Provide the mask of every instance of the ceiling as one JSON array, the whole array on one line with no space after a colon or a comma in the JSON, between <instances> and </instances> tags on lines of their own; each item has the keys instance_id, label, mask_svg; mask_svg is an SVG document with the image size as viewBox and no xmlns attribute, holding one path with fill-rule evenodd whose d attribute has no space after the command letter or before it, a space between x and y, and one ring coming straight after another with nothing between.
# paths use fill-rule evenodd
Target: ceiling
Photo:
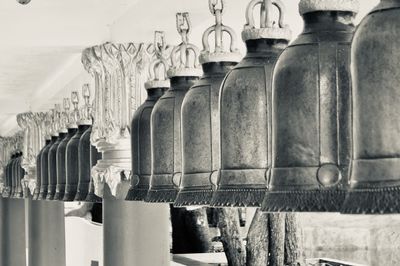
<instances>
[{"instance_id":1,"label":"ceiling","mask_svg":"<svg viewBox=\"0 0 400 266\"><path fill-rule=\"evenodd\" d=\"M14 0L0 0L0 31L1 35L0 54L0 135L10 135L18 129L15 119L16 114L30 110L35 111L44 110L49 107L49 103L57 98L61 99L70 81L84 72L80 62L80 54L83 48L106 41L123 42L132 41L136 42L147 41L152 41L154 30L165 30L167 35L167 42L177 42L177 34L175 28L175 13L179 11L187 11L191 12L192 23L194 27L192 34L193 42L199 45L202 33L213 21L208 9L207 0L52 0L32 0L30 4L24 6L19 4ZM248 0L226 0L227 4L224 20L225 24L232 26L239 35L244 23L244 11ZM299 0L287 0L287 13L286 20L296 35L301 31L302 23L297 11L297 4ZM379 0L362 0L362 8L361 17L376 4Z\"/></svg>"}]
</instances>

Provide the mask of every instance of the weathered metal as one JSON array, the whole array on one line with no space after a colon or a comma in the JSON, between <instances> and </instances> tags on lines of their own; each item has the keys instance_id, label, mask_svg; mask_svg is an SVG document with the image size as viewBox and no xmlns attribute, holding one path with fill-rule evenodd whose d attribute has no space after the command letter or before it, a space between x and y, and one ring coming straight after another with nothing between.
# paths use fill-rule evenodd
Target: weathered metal
<instances>
[{"instance_id":1,"label":"weathered metal","mask_svg":"<svg viewBox=\"0 0 400 266\"><path fill-rule=\"evenodd\" d=\"M202 205L206 205L210 204L212 194L216 184L211 182L216 182L218 174L220 160L219 139L220 124L219 119L219 107L218 109L220 87L223 80L226 75L240 60L241 56L236 47L236 35L232 28L222 24L222 14L224 10L224 0L215 1L209 0L210 10L215 17L215 24L207 29L203 35L203 50L199 58L204 73L200 80L188 91L182 104L182 119L181 123L182 137L182 177L179 193L174 206ZM228 50L225 50L222 44L223 37L223 33L228 34L232 40ZM212 52L209 42L209 36L214 32L215 43L215 47Z\"/></svg>"},{"instance_id":2,"label":"weathered metal","mask_svg":"<svg viewBox=\"0 0 400 266\"><path fill-rule=\"evenodd\" d=\"M90 176L89 190L86 198L85 201L90 202L98 203L102 202L102 198L96 195L95 192L95 187L94 183L93 178L94 177ZM102 155L97 149L94 145L91 145L90 154L90 165L91 165L90 169L92 169L102 157Z\"/></svg>"},{"instance_id":3,"label":"weathered metal","mask_svg":"<svg viewBox=\"0 0 400 266\"><path fill-rule=\"evenodd\" d=\"M150 80L144 84L148 95L146 101L135 111L131 124L131 147L132 159L131 182L131 186L127 195L126 200L139 201L144 201L150 188L151 168L151 134L150 130L151 116L154 106L158 100L170 86L170 82L166 77L169 64L165 55L167 48L164 39L164 33L156 31L155 36L156 59L149 65Z\"/></svg>"},{"instance_id":4,"label":"weathered metal","mask_svg":"<svg viewBox=\"0 0 400 266\"><path fill-rule=\"evenodd\" d=\"M66 170L65 191L63 201L73 201L76 195L79 178L79 143L80 139L85 131L91 126L87 125L78 125L78 122L80 118L80 114L78 106L79 102L79 96L78 92L74 91L71 95L71 101L74 105L74 109L71 115L72 116L69 122L71 128L77 125L78 128L75 134L68 142L66 148L65 158L66 162Z\"/></svg>"},{"instance_id":5,"label":"weathered metal","mask_svg":"<svg viewBox=\"0 0 400 266\"><path fill-rule=\"evenodd\" d=\"M197 58L199 51L197 47L188 42L188 35L190 31L189 13L177 13L177 25L178 31L182 38L182 43L177 46L173 49L171 54L172 66L168 71L168 77L170 78L171 86L157 102L154 107L151 117L151 140L152 162L152 172L150 186L146 201L151 202L174 202L177 195L181 177L182 165L181 138L181 107L183 99L186 93L194 84L202 74L197 62Z\"/></svg>"},{"instance_id":6,"label":"weathered metal","mask_svg":"<svg viewBox=\"0 0 400 266\"><path fill-rule=\"evenodd\" d=\"M11 196L12 182L12 166L16 156L14 155L16 154L11 154L11 156L6 166L6 170L5 174L6 174L5 178L6 178L3 191L2 192L2 197L4 198L8 198Z\"/></svg>"},{"instance_id":7,"label":"weathered metal","mask_svg":"<svg viewBox=\"0 0 400 266\"><path fill-rule=\"evenodd\" d=\"M46 139L45 141L45 145L38 154L36 158L37 174L36 187L32 197L33 200L37 200L39 199L39 195L41 184L41 179L42 174L41 170L42 165L41 161L44 150L45 150L48 148L49 148L51 141L50 139Z\"/></svg>"},{"instance_id":8,"label":"weathered metal","mask_svg":"<svg viewBox=\"0 0 400 266\"><path fill-rule=\"evenodd\" d=\"M84 84L82 88L82 93L84 100L84 105L81 110L80 119L78 123L81 125L88 125L88 128L82 135L79 142L78 149L79 178L77 188L77 192L75 197L75 201L81 201L85 200L88 194L89 190L91 171L92 166L90 161L91 149L91 144L90 140L92 129L92 106L90 103L90 88L89 84Z\"/></svg>"},{"instance_id":9,"label":"weathered metal","mask_svg":"<svg viewBox=\"0 0 400 266\"><path fill-rule=\"evenodd\" d=\"M400 156L400 143L399 139L400 125L400 110L399 106L400 96L399 90L400 78L399 62L400 49L397 44L400 37L400 1L392 0L382 0L362 21L357 29L352 43L351 56L352 60L351 69L353 81L353 154L350 172L350 186L342 212L358 214L367 213L400 213Z\"/></svg>"},{"instance_id":10,"label":"weathered metal","mask_svg":"<svg viewBox=\"0 0 400 266\"><path fill-rule=\"evenodd\" d=\"M55 196L56 192L57 182L57 151L60 144L63 139L67 136L67 132L60 132L61 112L61 106L58 104L56 104L55 107L52 124L54 134L57 135L57 138L53 145L50 147L48 160L49 175L47 196L46 199L49 200L53 200Z\"/></svg>"},{"instance_id":11,"label":"weathered metal","mask_svg":"<svg viewBox=\"0 0 400 266\"><path fill-rule=\"evenodd\" d=\"M287 45L291 35L289 28L283 23L285 11L281 1L259 0L254 0L249 3L246 13L247 23L241 35L246 44L247 53L243 60L228 73L221 87L220 96L220 151L221 163L219 175L217 179L217 189L214 193L211 203L212 206L261 206L267 187L267 180L272 161L271 154L271 132L272 74L274 65L279 55ZM261 5L260 18L260 28L256 27L253 15L253 10L256 5ZM277 7L279 12L279 22L274 26L270 16L273 5Z\"/></svg>"},{"instance_id":12,"label":"weathered metal","mask_svg":"<svg viewBox=\"0 0 400 266\"><path fill-rule=\"evenodd\" d=\"M14 198L23 198L23 190L21 182L25 174L25 170L23 169L21 165L23 153L22 152L18 152L20 153L17 153L17 157L15 161L14 177L15 179L15 187L14 192L12 196Z\"/></svg>"},{"instance_id":13,"label":"weathered metal","mask_svg":"<svg viewBox=\"0 0 400 266\"><path fill-rule=\"evenodd\" d=\"M355 27L353 23L357 12L358 2L353 0L337 1L324 0L320 1L308 0L300 0L299 8L305 24L303 32L280 56L274 71L273 84L273 101L272 120L273 128L272 155L272 169L269 187L262 208L265 211L339 212L344 200L351 154L351 104L350 47Z\"/></svg>"},{"instance_id":14,"label":"weathered metal","mask_svg":"<svg viewBox=\"0 0 400 266\"><path fill-rule=\"evenodd\" d=\"M40 162L41 164L40 171L41 169L41 176L40 189L39 193L38 200L45 200L47 196L48 189L49 173L49 152L52 145L56 142L57 138L57 136L51 136L51 139L49 144L42 150Z\"/></svg>"}]
</instances>

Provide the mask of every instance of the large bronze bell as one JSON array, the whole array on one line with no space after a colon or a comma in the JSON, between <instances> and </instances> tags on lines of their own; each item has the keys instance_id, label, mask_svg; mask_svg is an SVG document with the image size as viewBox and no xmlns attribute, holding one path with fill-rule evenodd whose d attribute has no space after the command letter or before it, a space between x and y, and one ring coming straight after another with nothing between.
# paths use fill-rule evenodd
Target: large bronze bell
<instances>
[{"instance_id":1,"label":"large bronze bell","mask_svg":"<svg viewBox=\"0 0 400 266\"><path fill-rule=\"evenodd\" d=\"M40 189L39 193L38 200L45 200L47 196L48 191L49 171L49 152L51 147L56 141L58 137L58 136L53 134L50 129L47 129L51 132L49 132L50 136L51 139L49 144L42 149L40 162L41 164L40 170L41 172L40 177L41 175ZM48 127L52 127L52 121L53 123L52 117L54 112L53 108L48 115L50 123L49 123Z\"/></svg>"},{"instance_id":2,"label":"large bronze bell","mask_svg":"<svg viewBox=\"0 0 400 266\"><path fill-rule=\"evenodd\" d=\"M232 29L222 24L222 13L224 9L224 0L214 1L210 0L210 10L216 19L216 24L207 29L203 35L203 50L199 58L204 72L202 77L187 93L182 104L182 177L179 194L175 202L175 206L199 205L206 205L210 204L215 184L211 183L217 181L220 160L219 147L219 107L218 109L220 87L223 80L226 75L240 60L241 56L236 47L236 35ZM231 38L231 44L228 51L224 50L222 43L222 37L223 33L227 33ZM209 35L215 32L215 50L211 51L209 43Z\"/></svg>"},{"instance_id":3,"label":"large bronze bell","mask_svg":"<svg viewBox=\"0 0 400 266\"><path fill-rule=\"evenodd\" d=\"M148 95L146 100L134 113L131 124L131 140L132 168L131 173L132 181L131 186L125 200L140 201L145 200L150 187L151 169L151 134L150 130L151 116L154 106L158 100L170 86L170 82L166 77L166 73L168 69L169 65L164 56L166 45L164 41L164 33L155 31L155 45L157 58L150 64L149 68L150 80L144 84ZM161 39L159 43L157 39Z\"/></svg>"},{"instance_id":4,"label":"large bronze bell","mask_svg":"<svg viewBox=\"0 0 400 266\"><path fill-rule=\"evenodd\" d=\"M357 29L353 40L351 54L352 59L351 70L353 81L353 154L350 175L350 188L342 209L342 213L400 213L400 143L399 139L400 125L400 92L399 88L400 80L400 48L398 44L400 36L400 1L381 0L380 4L371 11L362 21Z\"/></svg>"},{"instance_id":5,"label":"large bronze bell","mask_svg":"<svg viewBox=\"0 0 400 266\"><path fill-rule=\"evenodd\" d=\"M90 202L96 203L100 203L102 202L102 198L101 198L95 194L95 190L94 181L92 175L90 175L90 179L89 188L88 194L85 200L85 201ZM102 153L98 151L96 147L93 145L91 145L90 154L90 169L91 169L96 165L98 161L102 159ZM92 129L91 127L90 130ZM90 134L91 136L91 131Z\"/></svg>"},{"instance_id":6,"label":"large bronze bell","mask_svg":"<svg viewBox=\"0 0 400 266\"><path fill-rule=\"evenodd\" d=\"M74 121L74 113L70 114L70 98L64 98L63 103L64 107L64 111L61 115L61 132L67 132L67 134L64 138L60 143L57 150L56 169L57 167L57 180L56 193L54 197L54 200L62 201L64 197L65 193L66 175L66 148L68 143L72 137L76 134L77 130L77 125Z\"/></svg>"},{"instance_id":7,"label":"large bronze bell","mask_svg":"<svg viewBox=\"0 0 400 266\"><path fill-rule=\"evenodd\" d=\"M21 165L22 163L23 153L21 152L20 151L17 155L17 157L15 167L15 179L16 181L15 188L13 196L13 198L23 198L23 188L21 182L25 175L25 171L22 167Z\"/></svg>"},{"instance_id":8,"label":"large bronze bell","mask_svg":"<svg viewBox=\"0 0 400 266\"><path fill-rule=\"evenodd\" d=\"M229 73L222 85L220 95L220 149L221 163L217 189L213 195L211 206L261 206L267 187L267 180L271 163L271 129L272 77L273 68L278 57L287 45L291 35L289 28L283 24L284 8L281 1L261 0L254 0L249 3L246 13L247 23L241 35L246 44L247 53L243 60ZM256 28L253 16L253 10L256 5L261 5L260 28ZM270 16L273 5L278 7L280 17L276 26Z\"/></svg>"},{"instance_id":9,"label":"large bronze bell","mask_svg":"<svg viewBox=\"0 0 400 266\"><path fill-rule=\"evenodd\" d=\"M5 170L5 178L4 187L2 192L2 196L3 198L7 198L10 196L12 184L12 163L16 155L12 154L10 159L7 164Z\"/></svg>"},{"instance_id":10,"label":"large bronze bell","mask_svg":"<svg viewBox=\"0 0 400 266\"><path fill-rule=\"evenodd\" d=\"M38 200L39 198L40 189L41 185L41 163L42 155L45 149L50 145L51 141L52 140L45 137L45 144L44 146L38 154L36 158L36 173L37 175L35 192L34 190L32 198L34 200Z\"/></svg>"},{"instance_id":11,"label":"large bronze bell","mask_svg":"<svg viewBox=\"0 0 400 266\"><path fill-rule=\"evenodd\" d=\"M89 84L84 84L82 89L82 93L84 100L84 105L81 111L79 125L89 125L88 129L83 133L80 139L78 147L79 176L77 191L75 198L75 201L84 201L88 195L90 182L91 172L91 161L90 163L91 145L90 138L92 130L92 107L90 103L90 89Z\"/></svg>"},{"instance_id":12,"label":"large bronze bell","mask_svg":"<svg viewBox=\"0 0 400 266\"><path fill-rule=\"evenodd\" d=\"M79 97L77 92L72 92L71 100L74 105L74 111L76 122L78 126L78 129L76 133L69 141L66 148L66 183L65 192L64 196L63 201L74 201L77 191L79 179L79 145L80 139L85 132L91 126L86 123L81 123L80 118L78 106L79 102Z\"/></svg>"},{"instance_id":13,"label":"large bronze bell","mask_svg":"<svg viewBox=\"0 0 400 266\"><path fill-rule=\"evenodd\" d=\"M338 1L324 0L319 1L301 0L299 6L305 24L303 32L281 55L275 67L273 82L273 152L273 166L268 190L262 207L264 211L273 211L338 212L344 200L351 154L351 105L350 46L354 30L353 20L358 9L358 2L353 0Z\"/></svg>"},{"instance_id":14,"label":"large bronze bell","mask_svg":"<svg viewBox=\"0 0 400 266\"><path fill-rule=\"evenodd\" d=\"M202 74L201 69L197 67L198 48L192 44L188 43L188 35L190 31L189 13L177 13L177 25L178 31L182 37L182 43L173 49L171 54L172 66L168 71L168 77L170 78L171 86L159 100L155 105L151 117L151 139L152 161L152 172L150 188L147 196L146 201L151 202L174 202L178 192L179 183L181 178L182 165L181 138L181 107L183 99L186 93L194 84ZM193 59L190 55L195 55Z\"/></svg>"},{"instance_id":15,"label":"large bronze bell","mask_svg":"<svg viewBox=\"0 0 400 266\"><path fill-rule=\"evenodd\" d=\"M58 136L54 144L50 147L49 152L49 160L48 164L49 170L48 191L46 199L49 200L53 200L55 196L56 192L57 180L57 152L60 142L65 138L67 134L64 130L60 130L61 114L61 108L59 104L55 104L55 111L53 119L53 130Z\"/></svg>"}]
</instances>

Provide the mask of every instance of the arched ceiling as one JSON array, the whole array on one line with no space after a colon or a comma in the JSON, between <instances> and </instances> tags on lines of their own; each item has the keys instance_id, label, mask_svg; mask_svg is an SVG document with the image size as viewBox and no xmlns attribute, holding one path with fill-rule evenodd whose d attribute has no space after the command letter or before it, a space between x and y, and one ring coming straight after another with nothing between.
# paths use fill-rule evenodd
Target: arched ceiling
<instances>
[{"instance_id":1,"label":"arched ceiling","mask_svg":"<svg viewBox=\"0 0 400 266\"><path fill-rule=\"evenodd\" d=\"M192 40L199 45L202 33L213 21L208 9L208 0L49 0L31 0L31 3L25 6L18 4L16 0L0 0L0 31L1 35L0 52L0 135L9 135L18 129L15 119L16 114L30 110L35 111L46 110L58 94L62 94L68 81L79 75L83 70L80 61L80 54L83 48L107 41L124 42L132 41L137 42L152 41L154 30L158 29L166 31L167 41L172 43L177 41L177 34L175 28L175 13L179 11L190 11L193 25ZM224 17L225 24L232 26L237 32L240 41L240 32L244 23L244 11L248 0L226 0L227 5ZM303 26L297 11L298 0L285 0L287 8L287 22L292 28L296 36ZM376 4L379 0L359 0L362 6L361 17Z\"/></svg>"}]
</instances>

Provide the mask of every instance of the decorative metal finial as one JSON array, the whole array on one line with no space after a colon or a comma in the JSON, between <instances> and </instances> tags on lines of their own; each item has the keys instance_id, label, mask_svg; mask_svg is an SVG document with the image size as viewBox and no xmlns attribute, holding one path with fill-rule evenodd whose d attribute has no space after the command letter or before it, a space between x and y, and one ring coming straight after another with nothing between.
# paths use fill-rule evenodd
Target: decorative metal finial
<instances>
[{"instance_id":1,"label":"decorative metal finial","mask_svg":"<svg viewBox=\"0 0 400 266\"><path fill-rule=\"evenodd\" d=\"M199 49L194 45L190 43L188 36L191 30L191 24L188 12L176 13L176 24L178 33L181 35L182 43L175 47L171 54L172 67L168 71L168 77L181 76L201 76L202 72L199 66L198 61Z\"/></svg>"},{"instance_id":2,"label":"decorative metal finial","mask_svg":"<svg viewBox=\"0 0 400 266\"><path fill-rule=\"evenodd\" d=\"M92 106L90 102L90 95L91 97L90 89L90 85L88 84L84 84L82 87L82 95L84 100L84 104L82 108L81 109L80 115L80 119L78 123L81 125L91 125L92 123Z\"/></svg>"},{"instance_id":3,"label":"decorative metal finial","mask_svg":"<svg viewBox=\"0 0 400 266\"><path fill-rule=\"evenodd\" d=\"M204 33L202 38L203 48L199 60L202 64L210 62L219 62L223 61L228 62L239 62L241 58L239 51L236 46L237 38L235 33L233 29L227 26L223 25L222 20L222 15L224 11L225 1L223 0L209 0L209 7L210 11L215 17L215 24L207 29ZM229 51L225 51L223 43L223 33L226 32L230 36L231 42ZM209 35L214 32L215 36L215 49L212 53L209 43Z\"/></svg>"},{"instance_id":4,"label":"decorative metal finial","mask_svg":"<svg viewBox=\"0 0 400 266\"><path fill-rule=\"evenodd\" d=\"M145 84L145 89L156 88L170 88L170 82L167 76L167 72L169 68L169 63L165 57L165 53L167 46L165 40L165 35L163 31L155 31L154 38L154 43L156 59L151 62L149 66L149 80Z\"/></svg>"},{"instance_id":5,"label":"decorative metal finial","mask_svg":"<svg viewBox=\"0 0 400 266\"><path fill-rule=\"evenodd\" d=\"M246 12L246 24L242 33L242 38L244 41L258 39L272 39L291 40L291 31L288 26L284 22L286 11L285 7L281 0L252 0L247 7ZM256 5L260 5L260 24L259 28L256 27L253 12ZM277 7L279 14L279 18L276 23L272 18L272 10L273 6Z\"/></svg>"},{"instance_id":6,"label":"decorative metal finial","mask_svg":"<svg viewBox=\"0 0 400 266\"><path fill-rule=\"evenodd\" d=\"M79 120L80 115L79 112L79 95L77 91L73 91L71 94L71 102L73 105L73 109L71 113L70 114L68 128L77 128L77 124Z\"/></svg>"}]
</instances>

